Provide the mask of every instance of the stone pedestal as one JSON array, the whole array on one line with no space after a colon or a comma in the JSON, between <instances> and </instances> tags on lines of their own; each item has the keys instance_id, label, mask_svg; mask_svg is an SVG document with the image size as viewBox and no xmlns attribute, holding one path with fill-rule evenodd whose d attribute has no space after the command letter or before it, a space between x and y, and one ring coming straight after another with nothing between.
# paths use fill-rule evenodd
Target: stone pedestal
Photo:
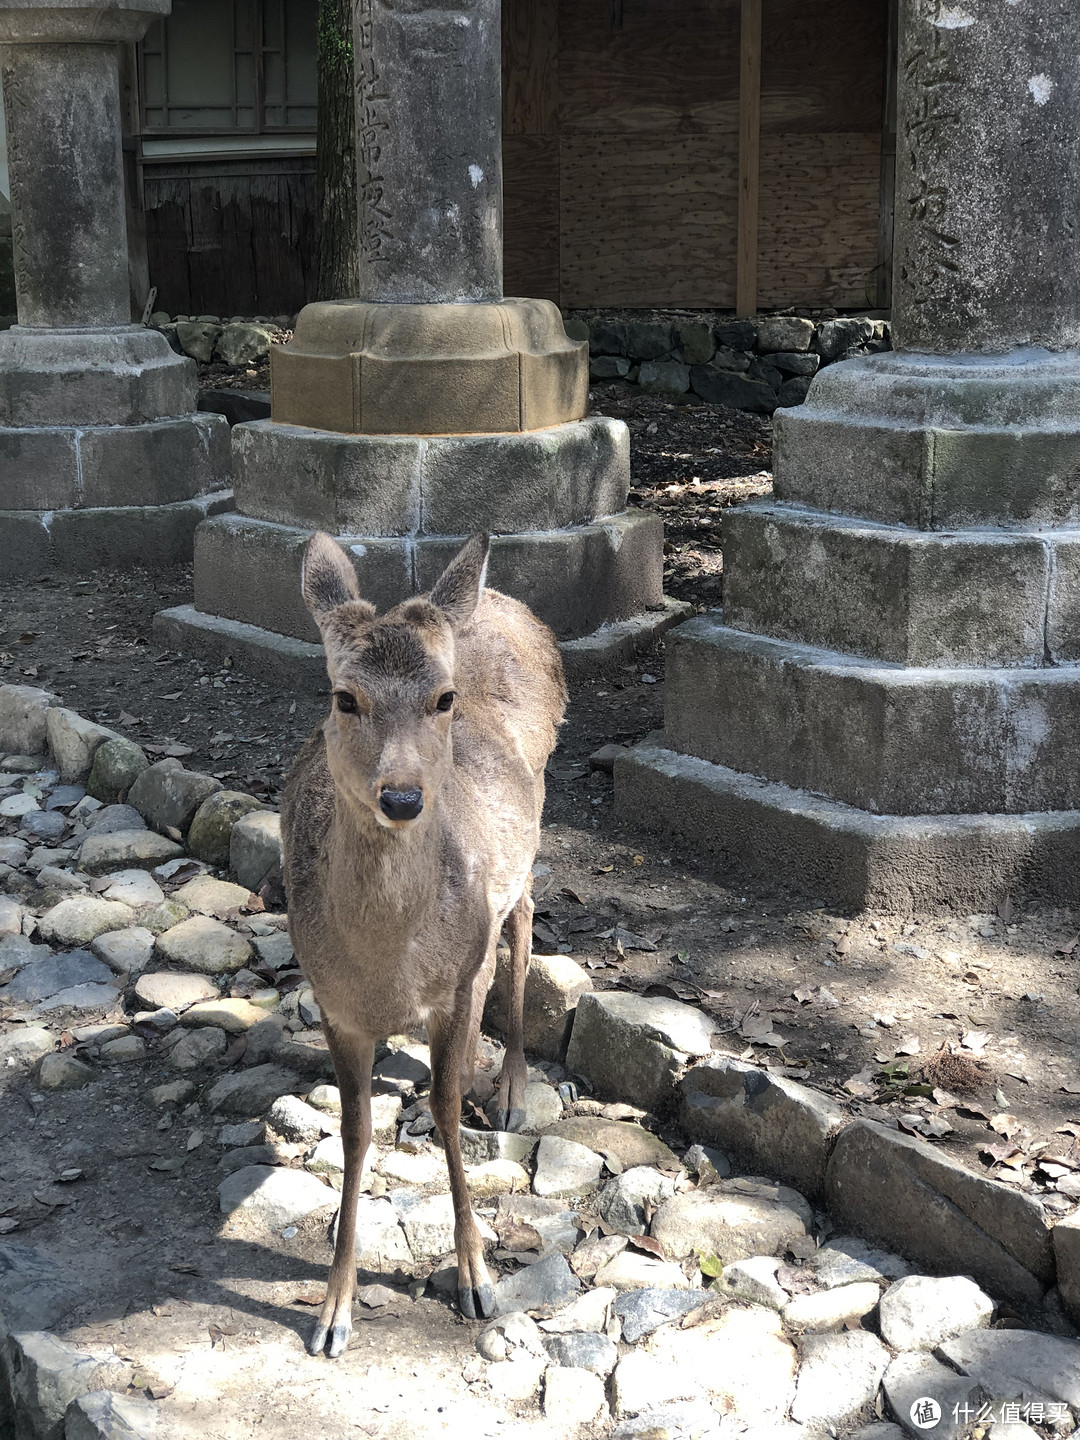
<instances>
[{"instance_id":1,"label":"stone pedestal","mask_svg":"<svg viewBox=\"0 0 1080 1440\"><path fill-rule=\"evenodd\" d=\"M0 335L0 571L13 578L54 566L79 570L112 563L179 560L191 554L193 528L207 513L228 502L227 428L221 418L196 413L194 363L173 353L162 335L131 323L120 120L119 45L139 38L152 18L169 10L169 0L80 0L79 4L23 4L0 6L0 54L7 125L18 324Z\"/></svg>"},{"instance_id":2,"label":"stone pedestal","mask_svg":"<svg viewBox=\"0 0 1080 1440\"><path fill-rule=\"evenodd\" d=\"M831 366L814 379L805 407L777 416L774 501L741 508L725 520L724 612L693 620L670 637L665 733L616 764L616 802L732 865L842 905L924 910L948 904L991 911L1005 895L1038 890L1068 901L1080 897L1080 491L1080 287L1070 241L1080 222L1080 78L1059 60L1080 46L1080 10L1063 0L1038 8L901 0L894 352Z\"/></svg>"},{"instance_id":3,"label":"stone pedestal","mask_svg":"<svg viewBox=\"0 0 1080 1440\"><path fill-rule=\"evenodd\" d=\"M470 0L419 7L360 0L355 11L356 116L359 181L360 298L310 305L301 312L291 344L271 351L271 420L237 426L232 433L238 514L207 521L196 535L195 604L164 612L155 623L167 644L236 658L278 678L325 679L318 635L299 599L302 550L313 528L329 531L354 557L362 594L382 608L429 587L466 535L485 529L493 534L488 583L525 601L557 632L571 670L627 656L689 611L662 596L662 528L655 516L625 511L629 479L628 435L622 422L587 417L588 346L567 338L558 309L548 301L502 298L499 0Z\"/></svg>"}]
</instances>

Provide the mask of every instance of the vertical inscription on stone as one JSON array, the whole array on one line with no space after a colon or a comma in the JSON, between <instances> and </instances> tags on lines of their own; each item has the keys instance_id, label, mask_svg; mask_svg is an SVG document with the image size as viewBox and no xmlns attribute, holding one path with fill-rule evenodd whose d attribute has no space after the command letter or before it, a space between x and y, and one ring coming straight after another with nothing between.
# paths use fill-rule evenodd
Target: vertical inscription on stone
<instances>
[{"instance_id":1,"label":"vertical inscription on stone","mask_svg":"<svg viewBox=\"0 0 1080 1440\"><path fill-rule=\"evenodd\" d=\"M359 250L361 258L372 262L388 260L387 243L393 238L390 226L392 216L386 201L384 177L381 170L381 159L390 128L385 105L389 98L381 80L374 47L373 0L356 0L354 23L356 63L356 141L359 206Z\"/></svg>"},{"instance_id":2,"label":"vertical inscription on stone","mask_svg":"<svg viewBox=\"0 0 1080 1440\"><path fill-rule=\"evenodd\" d=\"M928 24L911 25L908 50L902 61L910 99L902 126L910 170L904 202L908 209L910 222L906 252L901 258L901 274L913 307L922 307L947 301L960 270L959 257L960 237L949 221L950 194L946 180L950 167L943 163L955 138L951 132L960 118L956 100L962 77L949 54L939 26L924 12Z\"/></svg>"},{"instance_id":3,"label":"vertical inscription on stone","mask_svg":"<svg viewBox=\"0 0 1080 1440\"><path fill-rule=\"evenodd\" d=\"M19 288L24 288L29 277L32 258L23 211L22 183L25 175L21 145L23 123L26 107L21 74L17 67L9 62L2 67L2 83L7 122L7 141L11 195L11 214L13 261L16 275L22 283Z\"/></svg>"}]
</instances>

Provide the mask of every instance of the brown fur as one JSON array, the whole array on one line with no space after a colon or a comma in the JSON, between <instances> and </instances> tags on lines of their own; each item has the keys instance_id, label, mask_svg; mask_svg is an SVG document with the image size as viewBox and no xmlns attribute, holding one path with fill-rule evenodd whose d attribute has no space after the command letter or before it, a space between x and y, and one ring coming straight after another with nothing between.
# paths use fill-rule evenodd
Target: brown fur
<instances>
[{"instance_id":1,"label":"brown fur","mask_svg":"<svg viewBox=\"0 0 1080 1440\"><path fill-rule=\"evenodd\" d=\"M370 1084L374 1046L379 1039L426 1025L432 1058L431 1107L444 1141L455 1209L460 1304L467 1316L490 1313L494 1295L469 1204L458 1137L461 1097L471 1086L481 1011L495 965L495 947L505 921L511 945L511 1028L498 1091L502 1125L522 1123L525 1075L520 1012L532 929L531 869L538 844L546 765L564 712L566 692L555 638L523 604L483 587L488 537L473 537L427 597L405 602L381 617L359 597L351 563L331 539L318 533L309 544L304 573L304 597L322 633L332 687L356 703L356 714L334 708L305 743L286 786L282 815L291 934L298 959L314 990L341 1090L345 1169L337 1238L324 1307L310 1349L338 1356L348 1342L356 1277L354 1237L362 1162L371 1139ZM393 822L380 809L381 793L422 789L425 804L416 819ZM456 698L446 714L435 703L452 689Z\"/></svg>"}]
</instances>

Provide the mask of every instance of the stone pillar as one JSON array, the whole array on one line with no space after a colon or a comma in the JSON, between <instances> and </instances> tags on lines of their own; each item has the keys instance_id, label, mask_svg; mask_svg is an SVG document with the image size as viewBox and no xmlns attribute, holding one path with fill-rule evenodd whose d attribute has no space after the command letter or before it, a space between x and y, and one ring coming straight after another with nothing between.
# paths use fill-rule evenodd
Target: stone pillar
<instances>
[{"instance_id":1,"label":"stone pillar","mask_svg":"<svg viewBox=\"0 0 1080 1440\"><path fill-rule=\"evenodd\" d=\"M571 666L627 654L687 611L662 596L662 528L656 516L625 511L629 479L628 435L623 423L588 416L588 346L568 339L554 303L502 296L500 0L359 0L354 10L360 297L305 306L290 343L271 352L271 419L234 428L233 457L238 513L205 522L196 539L195 604L162 613L157 623L165 642L211 654L226 653L266 672L325 680L319 637L299 598L302 551L314 527L334 533L354 556L362 593L382 608L430 587L465 535L483 529L494 534L488 582L530 603L558 634Z\"/></svg>"},{"instance_id":2,"label":"stone pillar","mask_svg":"<svg viewBox=\"0 0 1080 1440\"><path fill-rule=\"evenodd\" d=\"M2 66L13 215L14 256L19 326L59 328L114 327L131 323L122 160L118 54L117 46L68 43L8 46Z\"/></svg>"},{"instance_id":3,"label":"stone pillar","mask_svg":"<svg viewBox=\"0 0 1080 1440\"><path fill-rule=\"evenodd\" d=\"M355 45L361 296L385 303L496 302L502 298L501 89L500 0L445 1L388 5L379 0L358 0Z\"/></svg>"},{"instance_id":4,"label":"stone pillar","mask_svg":"<svg viewBox=\"0 0 1080 1440\"><path fill-rule=\"evenodd\" d=\"M152 18L168 11L170 0L81 0L77 3L25 1L0 7L0 58L7 129L18 324L0 336L0 570L13 577L55 567L77 570L150 559L160 564L190 556L195 526L209 512L229 503L227 427L220 417L195 413L195 365L172 351L162 335L131 323L120 119L119 46L139 38Z\"/></svg>"},{"instance_id":5,"label":"stone pillar","mask_svg":"<svg viewBox=\"0 0 1080 1440\"><path fill-rule=\"evenodd\" d=\"M733 511L725 523L724 611L683 625L669 641L664 743L640 748L616 767L616 799L627 816L643 814L729 863L842 905L924 909L950 904L990 910L1007 894L1033 889L1074 901L1080 893L1080 365L1080 284L1072 239L1080 230L1080 76L1068 58L1080 52L1080 8L1066 0L1031 6L987 0L901 0L894 304L897 351L831 366L814 378L805 407L777 415L774 500Z\"/></svg>"}]
</instances>

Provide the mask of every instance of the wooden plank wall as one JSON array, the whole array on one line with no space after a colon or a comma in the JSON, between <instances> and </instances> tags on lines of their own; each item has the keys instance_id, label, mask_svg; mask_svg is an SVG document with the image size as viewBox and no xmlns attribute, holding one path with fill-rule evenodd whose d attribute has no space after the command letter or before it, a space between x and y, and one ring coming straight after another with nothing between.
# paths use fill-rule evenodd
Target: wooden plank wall
<instances>
[{"instance_id":1,"label":"wooden plank wall","mask_svg":"<svg viewBox=\"0 0 1080 1440\"><path fill-rule=\"evenodd\" d=\"M734 307L740 148L740 44L741 0L503 0L505 251L506 293L541 295L568 307ZM762 308L798 304L852 307L876 303L887 0L762 0L758 184L757 299Z\"/></svg>"},{"instance_id":2,"label":"wooden plank wall","mask_svg":"<svg viewBox=\"0 0 1080 1440\"><path fill-rule=\"evenodd\" d=\"M317 256L313 157L268 160L149 164L143 169L150 279L158 288L157 307L173 314L197 313L263 315L293 314L314 295Z\"/></svg>"}]
</instances>

